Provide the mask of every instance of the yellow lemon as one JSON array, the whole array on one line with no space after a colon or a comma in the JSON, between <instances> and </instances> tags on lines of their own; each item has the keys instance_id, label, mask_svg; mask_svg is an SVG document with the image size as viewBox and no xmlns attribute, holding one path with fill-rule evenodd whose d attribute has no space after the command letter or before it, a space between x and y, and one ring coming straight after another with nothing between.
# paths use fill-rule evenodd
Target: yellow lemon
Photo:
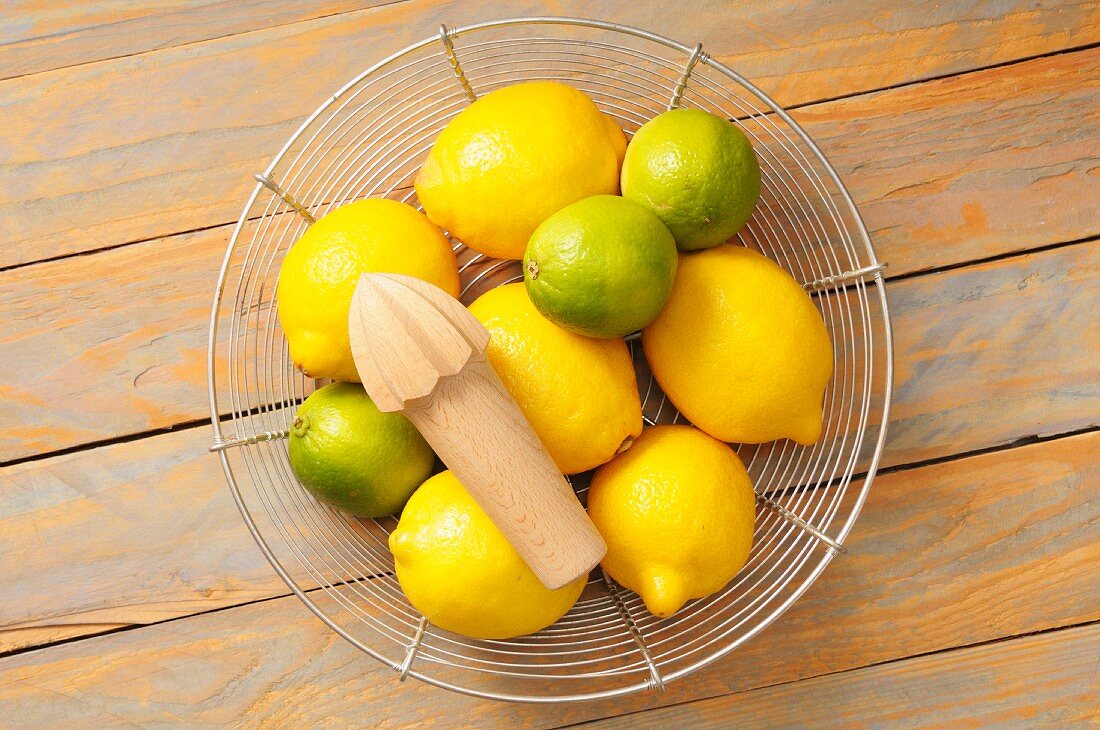
<instances>
[{"instance_id":1,"label":"yellow lemon","mask_svg":"<svg viewBox=\"0 0 1100 730\"><path fill-rule=\"evenodd\" d=\"M613 579L640 595L651 613L661 618L672 615L689 599L705 597L722 589L744 565L751 550L755 518L755 498L750 479L739 457L725 444L686 424L647 428L630 449L596 471L588 492L588 511L609 549L601 564Z\"/></svg>"},{"instance_id":2,"label":"yellow lemon","mask_svg":"<svg viewBox=\"0 0 1100 730\"><path fill-rule=\"evenodd\" d=\"M459 279L456 261L447 238L416 209L406 204L386 199L366 199L336 208L309 227L286 255L280 271L277 294L279 320L287 339L292 360L307 376L345 381L359 381L348 341L348 315L352 294L361 274L369 272L401 273L423 279L458 297Z\"/></svg>"},{"instance_id":3,"label":"yellow lemon","mask_svg":"<svg viewBox=\"0 0 1100 730\"><path fill-rule=\"evenodd\" d=\"M786 437L805 445L817 441L821 436L823 393L833 373L833 353L830 337L821 316L810 297L786 271L761 254L741 246L727 244L696 253L681 254L676 282L666 307L642 333L643 349L656 379L669 398L688 420L714 437L727 442L760 443Z\"/></svg>"},{"instance_id":4,"label":"yellow lemon","mask_svg":"<svg viewBox=\"0 0 1100 730\"><path fill-rule=\"evenodd\" d=\"M628 447L642 429L641 405L631 358L626 344L621 339L595 339L570 332L545 319L532 304L522 283L513 283L485 292L469 308L491 333L487 357L562 472L568 474L589 470L611 459L617 452Z\"/></svg>"},{"instance_id":5,"label":"yellow lemon","mask_svg":"<svg viewBox=\"0 0 1100 730\"><path fill-rule=\"evenodd\" d=\"M532 81L501 88L478 99L449 122L438 137L414 182L417 193L429 218L471 248L492 257L521 259L529 237L542 221L566 205L592 195L618 193L619 171L626 145L624 132L583 93L567 84L545 81Z\"/></svg>"},{"instance_id":6,"label":"yellow lemon","mask_svg":"<svg viewBox=\"0 0 1100 730\"><path fill-rule=\"evenodd\" d=\"M586 584L586 575L556 590L546 589L503 535L448 470L427 480L410 498L389 541L398 581L412 605L435 626L471 637L483 639L504 639L535 632L552 624L573 606Z\"/></svg>"}]
</instances>

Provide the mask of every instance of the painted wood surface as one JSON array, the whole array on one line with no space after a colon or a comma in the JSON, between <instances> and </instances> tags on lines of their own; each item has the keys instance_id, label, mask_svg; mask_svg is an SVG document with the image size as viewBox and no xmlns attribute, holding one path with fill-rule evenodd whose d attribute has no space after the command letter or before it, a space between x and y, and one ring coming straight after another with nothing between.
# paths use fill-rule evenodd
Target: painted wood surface
<instances>
[{"instance_id":1,"label":"painted wood surface","mask_svg":"<svg viewBox=\"0 0 1100 730\"><path fill-rule=\"evenodd\" d=\"M869 229L879 259L888 262L891 276L1100 234L1100 150L1100 74L1100 49L1081 51L799 109L793 113L831 160L852 194Z\"/></svg>"},{"instance_id":2,"label":"painted wood surface","mask_svg":"<svg viewBox=\"0 0 1100 730\"><path fill-rule=\"evenodd\" d=\"M255 546L233 502L217 459L205 451L211 439L210 427L197 428L0 469L0 533L10 548L0 552L0 568L6 579L0 609L0 652L138 623L147 623L288 592Z\"/></svg>"},{"instance_id":3,"label":"painted wood surface","mask_svg":"<svg viewBox=\"0 0 1100 730\"><path fill-rule=\"evenodd\" d=\"M0 267L227 223L235 219L253 183L251 174L262 169L306 114L370 62L433 33L441 21L453 25L514 15L587 14L660 31L689 43L701 41L712 56L729 63L787 106L852 94L1084 45L1100 40L1100 7L1090 2L1009 3L978 6L946 3L931 11L926 4L798 3L741 4L733 11L724 3L708 0L677 14L651 3L524 0L508 3L415 0L353 12L45 73L0 81L0 128L21 130L0 140L0 228L6 232Z\"/></svg>"},{"instance_id":4,"label":"painted wood surface","mask_svg":"<svg viewBox=\"0 0 1100 730\"><path fill-rule=\"evenodd\" d=\"M75 3L43 3L36 0L13 0L4 5L5 22L0 25L0 79L9 78L232 35L349 11L372 5L384 4L387 0L328 0L321 2L294 0L275 3L252 0L145 0L141 2L124 2L120 0L98 0Z\"/></svg>"},{"instance_id":5,"label":"painted wood surface","mask_svg":"<svg viewBox=\"0 0 1100 730\"><path fill-rule=\"evenodd\" d=\"M1096 701L1096 667L1100 649L1100 626L1092 625L939 654L702 701L585 724L585 728L641 730L672 727L711 728L842 727L885 726L893 728L956 727L1036 727L1069 728L1092 726L1100 717Z\"/></svg>"},{"instance_id":6,"label":"painted wood surface","mask_svg":"<svg viewBox=\"0 0 1100 730\"><path fill-rule=\"evenodd\" d=\"M1053 434L1100 425L1100 340L1095 313L1100 305L1100 245L1082 244L968 267L930 276L898 282L887 287L895 337L895 388L884 464L909 463L989 446L1007 444L1028 436Z\"/></svg>"},{"instance_id":7,"label":"painted wood surface","mask_svg":"<svg viewBox=\"0 0 1100 730\"><path fill-rule=\"evenodd\" d=\"M0 346L10 366L0 384L0 463L182 423L182 430L0 468L0 574L5 577L0 623L0 662L0 726L167 724L439 726L555 726L678 704L677 708L624 716L631 725L952 722L1084 724L1096 703L1100 447L1100 337L1092 312L1100 307L1097 138L1100 134L1100 5L1094 2L888 3L728 4L710 0L671 14L664 4L526 0L501 8L483 1L409 0L371 9L377 2L265 5L266 17L252 3L99 0L70 7L6 6L0 32L0 155ZM728 658L657 694L560 707L501 705L395 680L393 671L363 656L313 618L270 570L241 522L209 445L205 397L205 328L217 265L251 180L306 112L368 62L448 24L531 13L598 15L703 45L790 106L849 184L892 276L966 264L962 268L891 282L898 373L888 464L907 464L995 446L1015 447L880 474L843 555L779 622ZM978 264L966 262L1065 243L1069 245ZM119 632L35 650L32 646L112 630ZM1022 447L1015 442L1040 433L1062 436Z\"/></svg>"},{"instance_id":8,"label":"painted wood surface","mask_svg":"<svg viewBox=\"0 0 1100 730\"><path fill-rule=\"evenodd\" d=\"M1100 537L1100 506L1091 487L1100 479L1100 433L1095 432L879 476L871 491L845 555L833 562L814 586L776 624L727 659L668 687L668 693L544 708L478 701L414 682L398 684L392 671L365 657L319 622L292 596L34 651L0 660L0 701L13 716L29 720L106 721L109 712L138 725L171 720L174 715L198 724L236 718L259 726L356 718L367 725L389 727L421 722L442 726L516 724L539 726L574 722L806 678L961 645L1100 619L1100 578L1093 569ZM81 610L98 611L101 620L122 624L141 602L157 595L162 620L171 614L165 599L180 597L180 616L192 612L201 589L220 586L206 604L210 609L251 594L263 560L235 520L236 514L216 472L207 478L187 459L165 475L163 490L108 483L80 509L65 509L60 500L36 514L32 505L0 525L25 536L39 529L26 558L3 557L0 566L17 587L18 603L59 605L87 597L80 586L99 581L101 596L49 621L52 630L63 630L65 621L81 622ZM84 452L58 470L63 477L93 463L109 465L125 461L125 453L110 446L111 453ZM179 514L188 501L210 504L201 547ZM148 559L147 528L118 520L125 504L127 513L151 516L157 534L152 553L175 558L160 565ZM89 535L118 535L86 544L69 526L49 517L67 512ZM25 479L0 493L40 494L46 490ZM43 573L51 558L26 565L37 554L58 554L57 567ZM178 439L182 434L146 439L147 444Z\"/></svg>"},{"instance_id":9,"label":"painted wood surface","mask_svg":"<svg viewBox=\"0 0 1100 730\"><path fill-rule=\"evenodd\" d=\"M881 259L891 262L891 275L1100 234L1092 209L1100 209L1100 182L1093 140L1100 136L1100 90L1091 69L1100 63L1100 50L1094 49L806 108L797 112L843 174L868 222ZM0 273L0 318L8 323L0 343L20 365L0 387L8 417L0 427L0 461L203 418L207 413L205 362L208 308L231 227L225 226ZM1001 441L1030 435L1010 428ZM999 140L1004 149L993 153L982 151ZM1031 113L1036 106L1065 113ZM911 396L927 400L931 394L920 389ZM1060 336L1041 332L1041 340Z\"/></svg>"}]
</instances>

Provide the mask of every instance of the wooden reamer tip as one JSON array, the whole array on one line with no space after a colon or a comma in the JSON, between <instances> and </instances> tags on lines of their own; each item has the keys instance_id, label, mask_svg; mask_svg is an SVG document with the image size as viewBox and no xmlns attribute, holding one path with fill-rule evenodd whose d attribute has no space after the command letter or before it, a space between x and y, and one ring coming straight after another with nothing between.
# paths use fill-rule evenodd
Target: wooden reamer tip
<instances>
[{"instance_id":1,"label":"wooden reamer tip","mask_svg":"<svg viewBox=\"0 0 1100 730\"><path fill-rule=\"evenodd\" d=\"M349 336L355 363L366 391L381 411L404 413L513 546L544 585L556 589L588 573L605 555L606 545L541 442L485 357L490 334L462 304L435 286L416 278L395 274L363 274L355 290L349 315Z\"/></svg>"}]
</instances>

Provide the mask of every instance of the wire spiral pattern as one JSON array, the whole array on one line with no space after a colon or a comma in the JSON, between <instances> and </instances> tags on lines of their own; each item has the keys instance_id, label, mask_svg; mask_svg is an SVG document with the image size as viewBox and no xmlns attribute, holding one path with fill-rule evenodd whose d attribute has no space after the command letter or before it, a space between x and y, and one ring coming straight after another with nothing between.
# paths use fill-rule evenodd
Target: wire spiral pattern
<instances>
[{"instance_id":1,"label":"wire spiral pattern","mask_svg":"<svg viewBox=\"0 0 1100 730\"><path fill-rule=\"evenodd\" d=\"M214 446L247 526L274 568L312 612L354 645L406 676L482 697L546 702L606 697L665 686L733 650L768 625L802 594L843 547L870 485L881 454L889 406L892 365L889 318L880 265L855 207L832 167L790 116L745 79L695 48L638 29L581 19L521 18L446 29L377 63L337 92L304 122L261 175L232 236L215 293L208 360ZM575 85L631 134L645 121L673 106L695 107L732 119L749 136L761 164L762 190L757 210L738 238L781 264L810 291L833 337L836 373L825 395L825 435L811 448L788 442L736 447L753 478L758 497L754 547L748 563L725 589L662 621L647 613L640 599L596 570L576 606L556 624L535 635L504 641L475 641L434 628L407 602L396 580L386 540L394 520L356 520L313 500L290 471L285 438L298 404L320 384L295 371L275 313L274 292L281 258L313 219L342 204L373 195L418 204L411 182L438 132L475 97L507 84L550 78ZM466 304L493 286L523 279L517 262L488 259L455 242ZM656 386L637 341L630 341L647 424L679 422L679 415ZM583 475L572 480L583 501L588 483Z\"/></svg>"}]
</instances>

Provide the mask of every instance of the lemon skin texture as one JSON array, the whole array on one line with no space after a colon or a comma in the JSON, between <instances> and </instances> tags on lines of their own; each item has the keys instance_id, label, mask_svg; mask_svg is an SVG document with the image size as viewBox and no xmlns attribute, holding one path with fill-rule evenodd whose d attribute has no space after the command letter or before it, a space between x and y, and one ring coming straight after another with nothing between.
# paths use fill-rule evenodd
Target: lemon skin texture
<instances>
[{"instance_id":1,"label":"lemon skin texture","mask_svg":"<svg viewBox=\"0 0 1100 730\"><path fill-rule=\"evenodd\" d=\"M596 339L569 332L544 318L530 301L522 283L518 282L491 289L471 304L470 311L490 332L487 358L561 471L568 474L589 470L611 459L618 451L626 448L642 432L643 422L635 372L627 345L622 340Z\"/></svg>"},{"instance_id":2,"label":"lemon skin texture","mask_svg":"<svg viewBox=\"0 0 1100 730\"><path fill-rule=\"evenodd\" d=\"M534 81L507 86L480 97L448 123L437 138L413 184L429 218L474 250L495 258L520 259L530 235L540 223L563 206L594 194L618 194L620 167L626 144L623 132L585 94L566 84L547 81Z\"/></svg>"},{"instance_id":3,"label":"lemon skin texture","mask_svg":"<svg viewBox=\"0 0 1100 730\"><path fill-rule=\"evenodd\" d=\"M556 590L546 589L495 525L490 520L449 470L432 477L413 494L389 540L398 581L412 605L435 626L478 639L505 639L535 632L554 623L574 605L587 581L587 574Z\"/></svg>"},{"instance_id":4,"label":"lemon skin texture","mask_svg":"<svg viewBox=\"0 0 1100 730\"><path fill-rule=\"evenodd\" d=\"M726 244L701 252L681 254L676 284L665 308L642 333L643 349L655 378L675 406L692 423L723 442L759 443L784 438L806 445L816 442L822 434L823 396L833 374L833 350L829 333L812 299L788 273L764 255L738 245Z\"/></svg>"},{"instance_id":5,"label":"lemon skin texture","mask_svg":"<svg viewBox=\"0 0 1100 730\"><path fill-rule=\"evenodd\" d=\"M365 199L335 209L311 225L287 253L281 266L277 289L278 315L294 364L309 377L359 382L359 377L353 361L348 338L348 316L352 294L361 274L371 272L404 274L424 279L457 298L459 291L459 276L456 261L447 237L416 209L406 204L386 199Z\"/></svg>"},{"instance_id":6,"label":"lemon skin texture","mask_svg":"<svg viewBox=\"0 0 1100 730\"><path fill-rule=\"evenodd\" d=\"M641 596L648 610L657 617L670 617L690 599L705 597L722 589L744 565L751 551L755 519L755 500L751 480L738 456L726 445L690 426L673 425L648 428L630 449L596 471L588 493L588 513L609 547L602 565L612 578Z\"/></svg>"}]
</instances>

